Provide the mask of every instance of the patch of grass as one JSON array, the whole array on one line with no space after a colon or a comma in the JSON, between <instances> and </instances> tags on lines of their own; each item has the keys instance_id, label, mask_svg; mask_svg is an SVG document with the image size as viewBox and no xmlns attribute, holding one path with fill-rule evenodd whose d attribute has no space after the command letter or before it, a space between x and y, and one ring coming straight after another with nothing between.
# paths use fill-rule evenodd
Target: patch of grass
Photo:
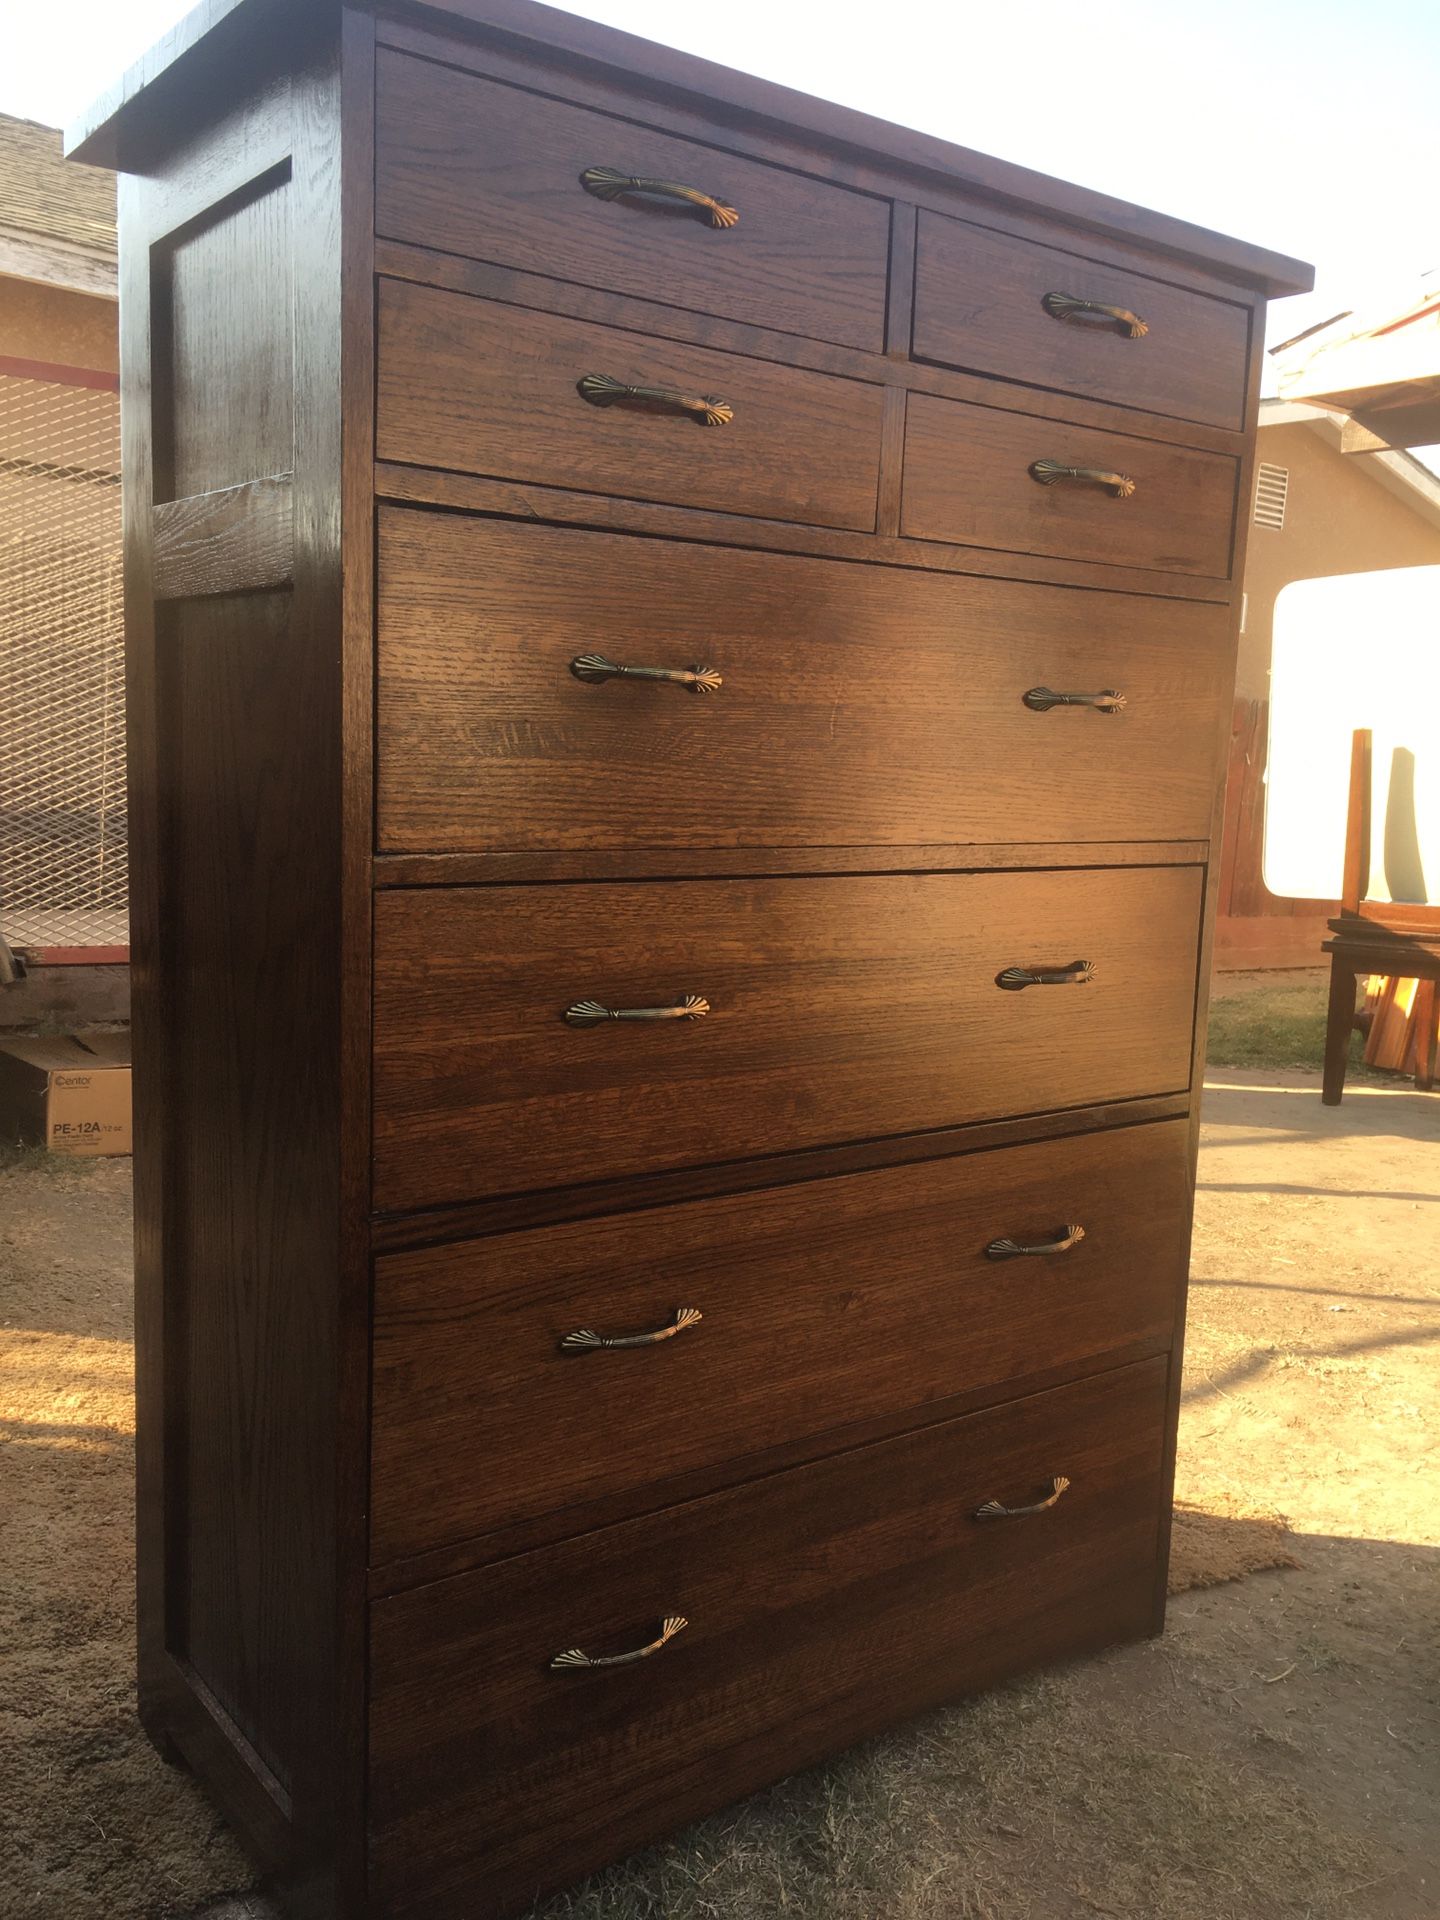
<instances>
[{"instance_id":1,"label":"patch of grass","mask_svg":"<svg viewBox=\"0 0 1440 1920\"><path fill-rule=\"evenodd\" d=\"M14 1142L0 1142L0 1175L12 1173L38 1173L57 1178L72 1173L92 1174L100 1157L53 1153L44 1146Z\"/></svg>"},{"instance_id":2,"label":"patch of grass","mask_svg":"<svg viewBox=\"0 0 1440 1920\"><path fill-rule=\"evenodd\" d=\"M1324 982L1280 983L1227 996L1221 989L1211 1003L1207 1049L1208 1065L1245 1068L1298 1067L1320 1069L1323 1063L1328 989ZM1350 1061L1353 1068L1362 1065L1363 1036L1356 1032L1351 1037Z\"/></svg>"}]
</instances>

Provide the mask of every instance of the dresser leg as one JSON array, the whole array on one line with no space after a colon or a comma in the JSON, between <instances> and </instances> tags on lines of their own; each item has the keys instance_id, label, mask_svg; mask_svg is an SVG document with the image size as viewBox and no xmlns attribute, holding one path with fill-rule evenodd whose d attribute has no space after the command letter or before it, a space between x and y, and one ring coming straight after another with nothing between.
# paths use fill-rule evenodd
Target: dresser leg
<instances>
[{"instance_id":1,"label":"dresser leg","mask_svg":"<svg viewBox=\"0 0 1440 1920\"><path fill-rule=\"evenodd\" d=\"M1340 1105L1343 1092L1350 1039L1354 1024L1355 998L1355 974L1336 955L1332 962L1323 1075L1322 1104Z\"/></svg>"},{"instance_id":2,"label":"dresser leg","mask_svg":"<svg viewBox=\"0 0 1440 1920\"><path fill-rule=\"evenodd\" d=\"M1418 1090L1431 1090L1434 1083L1437 1047L1437 981L1425 980L1418 983L1414 1015L1416 1030L1416 1066L1415 1083Z\"/></svg>"}]
</instances>

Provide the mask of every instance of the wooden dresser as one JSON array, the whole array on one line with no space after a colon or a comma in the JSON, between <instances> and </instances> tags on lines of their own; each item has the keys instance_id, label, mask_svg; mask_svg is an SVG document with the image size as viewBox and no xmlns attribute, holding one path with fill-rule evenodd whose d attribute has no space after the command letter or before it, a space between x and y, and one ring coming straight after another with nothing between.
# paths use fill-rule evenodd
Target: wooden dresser
<instances>
[{"instance_id":1,"label":"wooden dresser","mask_svg":"<svg viewBox=\"0 0 1440 1920\"><path fill-rule=\"evenodd\" d=\"M319 1920L487 1920L878 1728L1037 1664L1161 1627L1214 861L1265 297L1309 285L1299 264L521 1L209 0L71 136L78 158L120 168L137 1108L140 1696L152 1736L195 1769L274 1875L289 1912Z\"/></svg>"}]
</instances>

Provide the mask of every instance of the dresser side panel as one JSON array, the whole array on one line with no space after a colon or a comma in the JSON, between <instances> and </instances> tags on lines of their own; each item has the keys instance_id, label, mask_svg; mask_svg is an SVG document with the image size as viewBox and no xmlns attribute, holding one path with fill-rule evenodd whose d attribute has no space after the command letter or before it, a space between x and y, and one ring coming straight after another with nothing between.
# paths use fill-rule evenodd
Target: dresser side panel
<instances>
[{"instance_id":1,"label":"dresser side panel","mask_svg":"<svg viewBox=\"0 0 1440 1920\"><path fill-rule=\"evenodd\" d=\"M141 1707L151 1737L192 1766L304 1916L336 1912L337 1808L356 1755L338 1735L360 1677L348 1661L340 1625L345 1539L340 1495L351 1415L345 1398L342 985L349 969L341 919L343 650L340 641L340 61L336 14L276 35L266 70L236 75L231 97L195 104L196 123L156 129L157 158L122 184L122 332L136 1102L138 1562ZM157 602L168 500L196 514L223 488L239 489L231 540L208 576ZM247 493L266 499L270 538L279 497L291 537L278 584L247 592Z\"/></svg>"}]
</instances>

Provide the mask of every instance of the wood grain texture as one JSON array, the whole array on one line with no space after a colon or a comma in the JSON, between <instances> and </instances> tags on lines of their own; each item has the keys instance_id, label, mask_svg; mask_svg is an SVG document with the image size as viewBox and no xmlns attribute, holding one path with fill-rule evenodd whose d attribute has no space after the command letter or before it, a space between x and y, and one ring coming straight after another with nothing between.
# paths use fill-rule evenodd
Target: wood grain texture
<instances>
[{"instance_id":1,"label":"wood grain texture","mask_svg":"<svg viewBox=\"0 0 1440 1920\"><path fill-rule=\"evenodd\" d=\"M372 1610L373 1734L371 1752L374 1892L385 1913L406 1918L513 1913L544 1891L777 1777L897 1720L1037 1663L1139 1635L1147 1629L1156 1549L1165 1363L1152 1361L748 1486L376 1604ZM651 1640L670 1611L690 1624L661 1654L629 1670L550 1672L550 1657L571 1645L606 1654ZM972 1517L983 1501L1032 1502L1060 1473L1072 1484L1053 1509L1032 1519L984 1525Z\"/></svg>"},{"instance_id":2,"label":"wood grain texture","mask_svg":"<svg viewBox=\"0 0 1440 1920\"><path fill-rule=\"evenodd\" d=\"M1063 824L1077 841L1188 838L1207 828L1215 776L1206 723L1223 691L1225 614L1211 607L1041 588L393 510L380 517L378 845L387 852L766 847L874 847L1043 840ZM724 685L703 697L676 685L632 681L585 684L569 670L574 658L595 651L622 663L719 669ZM1031 688L1123 691L1124 713L1026 709L1022 696Z\"/></svg>"},{"instance_id":3,"label":"wood grain texture","mask_svg":"<svg viewBox=\"0 0 1440 1920\"><path fill-rule=\"evenodd\" d=\"M1101 401L1239 431L1243 420L1249 337L1249 307L1220 301L996 230L921 211L917 245L913 351L917 358L1090 397ZM1051 291L1134 311L1150 329L1143 339L1129 339L1110 326L1058 322L1040 304Z\"/></svg>"},{"instance_id":4,"label":"wood grain texture","mask_svg":"<svg viewBox=\"0 0 1440 1920\"><path fill-rule=\"evenodd\" d=\"M992 1152L391 1256L376 1262L371 1559L380 1563L471 1537L553 1508L610 1495L642 1494L680 1473L893 1412L922 1412L962 1388L1000 1393L1044 1354L1047 1364L1079 1373L1133 1342L1168 1338L1186 1268L1179 1225L1189 1205L1185 1126L1174 1123ZM624 1335L667 1326L685 1305L705 1318L653 1348L567 1354L560 1340L581 1327ZM1074 1222L1086 1237L1063 1254L991 1260L984 1249L1007 1234L1029 1244L1062 1238Z\"/></svg>"},{"instance_id":5,"label":"wood grain texture","mask_svg":"<svg viewBox=\"0 0 1440 1920\"><path fill-rule=\"evenodd\" d=\"M156 505L154 516L154 594L161 601L288 586L294 577L293 478L287 473Z\"/></svg>"},{"instance_id":6,"label":"wood grain texture","mask_svg":"<svg viewBox=\"0 0 1440 1920\"><path fill-rule=\"evenodd\" d=\"M381 282L377 447L380 459L433 464L583 489L861 530L874 528L883 400L879 387L542 315L400 283ZM580 397L577 382L592 372L633 384L725 399L734 406L734 420L722 426L630 405L593 406Z\"/></svg>"},{"instance_id":7,"label":"wood grain texture","mask_svg":"<svg viewBox=\"0 0 1440 1920\"><path fill-rule=\"evenodd\" d=\"M1206 861L1209 843L1181 841L1105 842L1046 841L967 844L783 848L705 848L702 855L687 849L584 850L568 853L382 854L372 864L377 888L654 878L691 878L698 873L747 877L787 874L989 871L1022 867L1086 869L1102 857L1106 866L1196 865Z\"/></svg>"},{"instance_id":8,"label":"wood grain texture","mask_svg":"<svg viewBox=\"0 0 1440 1920\"><path fill-rule=\"evenodd\" d=\"M337 1816L360 1751L341 1726L353 1725L361 1656L339 1646L338 1462L366 1433L346 1426L339 1402L338 1096L338 548L338 49L315 20L273 33L263 71L237 70L168 127L153 128L146 175L123 190L127 304L123 350L136 1040L137 1379L140 1690L147 1726L165 1751L183 1754L249 1841L299 1920L334 1915L360 1844L357 1819ZM293 470L294 590L208 593L156 605L154 520L200 547L192 517L211 516L233 542L237 503L276 502L275 475ZM174 496L233 487L231 499L173 506Z\"/></svg>"},{"instance_id":9,"label":"wood grain texture","mask_svg":"<svg viewBox=\"0 0 1440 1920\"><path fill-rule=\"evenodd\" d=\"M294 469L293 198L286 190L289 168L286 164L256 181L249 195L184 230L159 256L168 294L158 329L156 486L158 499L181 500Z\"/></svg>"},{"instance_id":10,"label":"wood grain texture","mask_svg":"<svg viewBox=\"0 0 1440 1920\"><path fill-rule=\"evenodd\" d=\"M1009 381L1000 389L992 377L910 358L908 323L894 310L886 326L906 324L904 340L881 357L811 339L697 313L655 300L621 295L409 243L381 240L376 243L377 271L386 278L471 294L482 299L760 359L880 384L891 390L918 390L979 405L993 405L1000 396L1006 410L1106 431L1128 432L1233 456L1240 445L1238 432L1195 421L1173 419L1086 397ZM913 255L907 260L902 234L914 223L897 226L892 272L913 275ZM896 208L897 224L916 210Z\"/></svg>"},{"instance_id":11,"label":"wood grain texture","mask_svg":"<svg viewBox=\"0 0 1440 1920\"><path fill-rule=\"evenodd\" d=\"M433 35L397 23L397 0L375 0L386 41L492 71L518 56L560 69L569 92L588 93L595 85L652 101L666 118L690 117L732 128L737 139L762 151L777 138L805 156L825 147L828 172L906 177L951 195L975 195L995 205L1044 209L1112 242L1140 246L1275 295L1310 289L1314 271L1302 262L761 80L525 0L433 0L423 12L449 31ZM131 166L144 147L146 127L196 88L198 75L229 71L267 37L277 0L206 0L76 122L66 135L69 154L104 166ZM328 14L328 0L286 0L286 14Z\"/></svg>"},{"instance_id":12,"label":"wood grain texture","mask_svg":"<svg viewBox=\"0 0 1440 1920\"><path fill-rule=\"evenodd\" d=\"M1092 431L912 392L909 400L901 529L906 536L1088 559L1110 564L1222 579L1229 577L1238 467L1235 459L1118 433ZM1043 486L1030 475L1031 464L1040 459L1126 474L1136 483L1133 495L1121 499L1098 487L1065 482Z\"/></svg>"},{"instance_id":13,"label":"wood grain texture","mask_svg":"<svg viewBox=\"0 0 1440 1920\"><path fill-rule=\"evenodd\" d=\"M660 286L675 305L864 349L878 350L884 333L889 210L884 202L664 134L655 129L487 81L460 71L386 51L378 61L376 230L383 235L508 264L596 287L649 297ZM635 195L608 204L584 191L579 176L595 165L693 186L738 212L738 223L722 231L694 208Z\"/></svg>"},{"instance_id":14,"label":"wood grain texture","mask_svg":"<svg viewBox=\"0 0 1440 1920\"><path fill-rule=\"evenodd\" d=\"M382 894L375 903L375 1204L384 1211L804 1147L1182 1089L1189 1084L1199 887L1195 868L684 882ZM706 1019L571 1029L561 1018L570 1003L593 998L610 1007L670 1006L685 993L704 994L713 1009ZM1090 983L1004 992L995 978L1008 965L1061 967L1080 957L1097 966Z\"/></svg>"},{"instance_id":15,"label":"wood grain texture","mask_svg":"<svg viewBox=\"0 0 1440 1920\"><path fill-rule=\"evenodd\" d=\"M377 465L377 488L382 498L394 504L424 504L506 518L635 532L660 538L832 558L865 564L1139 594L1165 599L1193 599L1229 607L1230 581L1039 554L1015 553L936 541L849 532L635 500L388 462Z\"/></svg>"}]
</instances>

